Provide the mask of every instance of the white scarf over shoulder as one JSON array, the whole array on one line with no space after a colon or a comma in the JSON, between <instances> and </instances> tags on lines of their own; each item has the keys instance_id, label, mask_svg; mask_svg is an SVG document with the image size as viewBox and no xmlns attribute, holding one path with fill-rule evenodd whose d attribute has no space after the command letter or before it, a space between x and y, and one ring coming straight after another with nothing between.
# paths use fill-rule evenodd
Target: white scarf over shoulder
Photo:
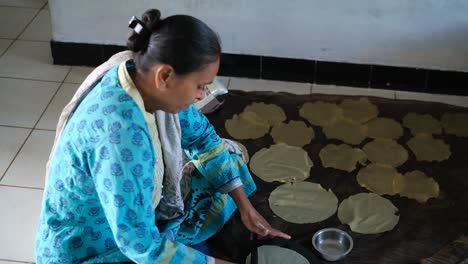
<instances>
[{"instance_id":1,"label":"white scarf over shoulder","mask_svg":"<svg viewBox=\"0 0 468 264\"><path fill-rule=\"evenodd\" d=\"M181 145L181 130L178 115L159 111L154 114L157 123L164 161L164 174L162 194L158 193L153 194L153 204L158 213L158 219L165 220L176 218L184 214L184 200L187 190L181 190L181 183L183 175L184 155ZM46 184L50 163L55 154L57 142L59 141L64 128L67 122L80 103L85 97L94 87L97 82L112 68L123 62L133 59L133 52L129 51L125 51L116 54L107 61L99 66L90 73L74 95L70 102L66 105L61 114L57 126L55 139L49 159L46 168ZM154 192L161 191L161 188L154 188Z\"/></svg>"}]
</instances>

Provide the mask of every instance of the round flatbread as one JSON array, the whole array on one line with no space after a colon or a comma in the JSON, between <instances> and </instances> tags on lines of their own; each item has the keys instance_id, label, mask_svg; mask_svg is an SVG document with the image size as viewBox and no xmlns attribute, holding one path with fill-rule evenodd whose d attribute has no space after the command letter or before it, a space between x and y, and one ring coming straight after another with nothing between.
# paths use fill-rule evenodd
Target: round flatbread
<instances>
[{"instance_id":1,"label":"round flatbread","mask_svg":"<svg viewBox=\"0 0 468 264\"><path fill-rule=\"evenodd\" d=\"M407 161L408 157L408 153L406 149L402 146L398 144L395 140L389 139L376 139L364 145L363 150L371 162L376 163L388 165L393 167L397 167L401 165Z\"/></svg>"},{"instance_id":2,"label":"round flatbread","mask_svg":"<svg viewBox=\"0 0 468 264\"><path fill-rule=\"evenodd\" d=\"M270 125L260 118L258 115L253 112L244 112L238 115L234 115L232 119L226 120L225 125L226 130L233 138L238 139L254 139L259 138L263 136L269 132Z\"/></svg>"},{"instance_id":3,"label":"round flatbread","mask_svg":"<svg viewBox=\"0 0 468 264\"><path fill-rule=\"evenodd\" d=\"M255 153L251 158L250 163L250 168L255 175L267 182L272 182L276 181L281 182L287 182L302 181L310 176L310 169L313 165L313 164L306 151L301 148L287 145L283 143L279 143L268 148L264 148Z\"/></svg>"},{"instance_id":4,"label":"round flatbread","mask_svg":"<svg viewBox=\"0 0 468 264\"><path fill-rule=\"evenodd\" d=\"M367 123L368 130L367 131L367 135L371 138L396 139L400 138L403 134L403 129L400 123L399 123L393 119L389 118L375 118Z\"/></svg>"},{"instance_id":5,"label":"round flatbread","mask_svg":"<svg viewBox=\"0 0 468 264\"><path fill-rule=\"evenodd\" d=\"M442 117L441 121L444 128L445 133L455 135L459 137L468 137L468 114L460 113L447 113L442 116Z\"/></svg>"},{"instance_id":6,"label":"round flatbread","mask_svg":"<svg viewBox=\"0 0 468 264\"><path fill-rule=\"evenodd\" d=\"M257 262L255 263L262 264L273 264L271 263L280 264L310 264L310 262L303 256L297 252L290 249L272 245L264 245L257 248ZM249 254L246 259L245 264L252 264L251 258L251 254Z\"/></svg>"},{"instance_id":7,"label":"round flatbread","mask_svg":"<svg viewBox=\"0 0 468 264\"><path fill-rule=\"evenodd\" d=\"M313 103L308 102L303 105L299 111L300 116L306 119L313 125L322 126L326 126L331 124L342 118L342 109L335 104L318 101Z\"/></svg>"},{"instance_id":8,"label":"round flatbread","mask_svg":"<svg viewBox=\"0 0 468 264\"><path fill-rule=\"evenodd\" d=\"M288 123L281 123L276 125L272 127L271 135L275 143L285 143L292 146L296 146L301 147L309 143L314 138L315 134L313 128L309 127L302 121L291 121Z\"/></svg>"},{"instance_id":9,"label":"round flatbread","mask_svg":"<svg viewBox=\"0 0 468 264\"><path fill-rule=\"evenodd\" d=\"M358 123L364 123L377 117L379 112L377 106L373 104L366 98L361 98L357 99L346 99L339 105L343 111L343 116L347 119L351 120Z\"/></svg>"},{"instance_id":10,"label":"round flatbread","mask_svg":"<svg viewBox=\"0 0 468 264\"><path fill-rule=\"evenodd\" d=\"M397 224L399 220L398 209L388 200L376 194L370 193L358 193L360 194L353 195L342 201L338 209L338 217L342 224L348 224L353 232L364 234L376 234L392 230Z\"/></svg>"},{"instance_id":11,"label":"round flatbread","mask_svg":"<svg viewBox=\"0 0 468 264\"><path fill-rule=\"evenodd\" d=\"M438 197L439 193L439 186L437 182L432 178L426 176L426 174L420 171L414 171L405 173L400 179L402 180L396 184L401 185L400 190L401 188L400 195L416 200L419 202L424 203L429 199Z\"/></svg>"},{"instance_id":12,"label":"round flatbread","mask_svg":"<svg viewBox=\"0 0 468 264\"><path fill-rule=\"evenodd\" d=\"M380 195L388 194L389 195L395 195L401 191L399 183L402 176L395 168L387 165L375 164L369 164L368 166L360 170L357 176L357 180L360 185L370 191Z\"/></svg>"},{"instance_id":13,"label":"round flatbread","mask_svg":"<svg viewBox=\"0 0 468 264\"><path fill-rule=\"evenodd\" d=\"M330 144L321 149L319 156L323 166L327 168L333 168L342 170L350 172L356 169L356 163L365 164L367 160L367 156L361 149L357 148L352 148L351 146L344 144L338 145Z\"/></svg>"},{"instance_id":14,"label":"round flatbread","mask_svg":"<svg viewBox=\"0 0 468 264\"><path fill-rule=\"evenodd\" d=\"M451 154L450 150L450 146L446 144L443 140L435 139L430 135L420 134L415 136L406 143L415 155L418 161L441 161L445 160L449 158Z\"/></svg>"},{"instance_id":15,"label":"round flatbread","mask_svg":"<svg viewBox=\"0 0 468 264\"><path fill-rule=\"evenodd\" d=\"M327 191L318 184L309 182L298 182L294 183L287 183L280 186L271 192L269 199L270 207L275 214L288 222L300 224L321 222L331 216L337 211L338 200L334 193L331 190Z\"/></svg>"},{"instance_id":16,"label":"round flatbread","mask_svg":"<svg viewBox=\"0 0 468 264\"><path fill-rule=\"evenodd\" d=\"M324 133L328 139L338 139L344 142L349 144L356 145L360 144L366 137L367 131L367 126L365 125L344 119L340 119L335 122L331 124L324 127L323 130Z\"/></svg>"},{"instance_id":17,"label":"round flatbread","mask_svg":"<svg viewBox=\"0 0 468 264\"><path fill-rule=\"evenodd\" d=\"M244 108L244 112L252 112L258 115L260 119L267 123L271 126L278 124L286 120L286 115L283 109L279 106L274 104L256 103L252 103L251 105L247 106Z\"/></svg>"},{"instance_id":18,"label":"round flatbread","mask_svg":"<svg viewBox=\"0 0 468 264\"><path fill-rule=\"evenodd\" d=\"M432 116L428 114L408 113L403 119L403 126L408 127L413 135L424 134L442 134L442 128L440 122Z\"/></svg>"}]
</instances>

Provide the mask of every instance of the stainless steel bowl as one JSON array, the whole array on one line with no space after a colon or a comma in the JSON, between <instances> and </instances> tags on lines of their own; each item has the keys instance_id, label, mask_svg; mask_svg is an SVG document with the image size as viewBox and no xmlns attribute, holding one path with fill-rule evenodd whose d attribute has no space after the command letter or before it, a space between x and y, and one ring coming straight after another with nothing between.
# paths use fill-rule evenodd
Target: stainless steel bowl
<instances>
[{"instance_id":1,"label":"stainless steel bowl","mask_svg":"<svg viewBox=\"0 0 468 264\"><path fill-rule=\"evenodd\" d=\"M312 243L314 247L322 256L325 260L332 261L336 261L341 259L345 257L352 250L353 246L353 241L350 235L343 231L339 229L333 228L328 228L317 231L312 238Z\"/></svg>"}]
</instances>

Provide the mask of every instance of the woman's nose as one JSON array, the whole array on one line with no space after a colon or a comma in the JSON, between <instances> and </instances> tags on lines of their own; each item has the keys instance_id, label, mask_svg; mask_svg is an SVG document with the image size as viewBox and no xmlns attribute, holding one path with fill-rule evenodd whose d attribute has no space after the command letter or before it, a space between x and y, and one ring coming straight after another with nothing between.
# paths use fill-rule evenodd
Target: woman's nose
<instances>
[{"instance_id":1,"label":"woman's nose","mask_svg":"<svg viewBox=\"0 0 468 264\"><path fill-rule=\"evenodd\" d=\"M206 97L207 93L207 88L203 89L201 89L197 91L196 98L198 100L202 100Z\"/></svg>"}]
</instances>

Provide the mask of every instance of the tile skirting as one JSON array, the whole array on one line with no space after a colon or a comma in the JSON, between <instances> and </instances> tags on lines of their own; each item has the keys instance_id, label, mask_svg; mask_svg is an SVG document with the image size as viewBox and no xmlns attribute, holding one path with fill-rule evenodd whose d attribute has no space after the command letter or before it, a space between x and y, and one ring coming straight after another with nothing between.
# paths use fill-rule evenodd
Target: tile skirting
<instances>
[{"instance_id":1,"label":"tile skirting","mask_svg":"<svg viewBox=\"0 0 468 264\"><path fill-rule=\"evenodd\" d=\"M468 95L468 72L444 71L404 67L333 62L261 56L223 53L219 72L219 76L245 77L249 78L284 81L299 82L366 88L375 88L379 89L454 95ZM90 66L96 66L104 62L115 53L125 50L124 46L79 43L72 43L51 41L51 47L54 64Z\"/></svg>"}]
</instances>

